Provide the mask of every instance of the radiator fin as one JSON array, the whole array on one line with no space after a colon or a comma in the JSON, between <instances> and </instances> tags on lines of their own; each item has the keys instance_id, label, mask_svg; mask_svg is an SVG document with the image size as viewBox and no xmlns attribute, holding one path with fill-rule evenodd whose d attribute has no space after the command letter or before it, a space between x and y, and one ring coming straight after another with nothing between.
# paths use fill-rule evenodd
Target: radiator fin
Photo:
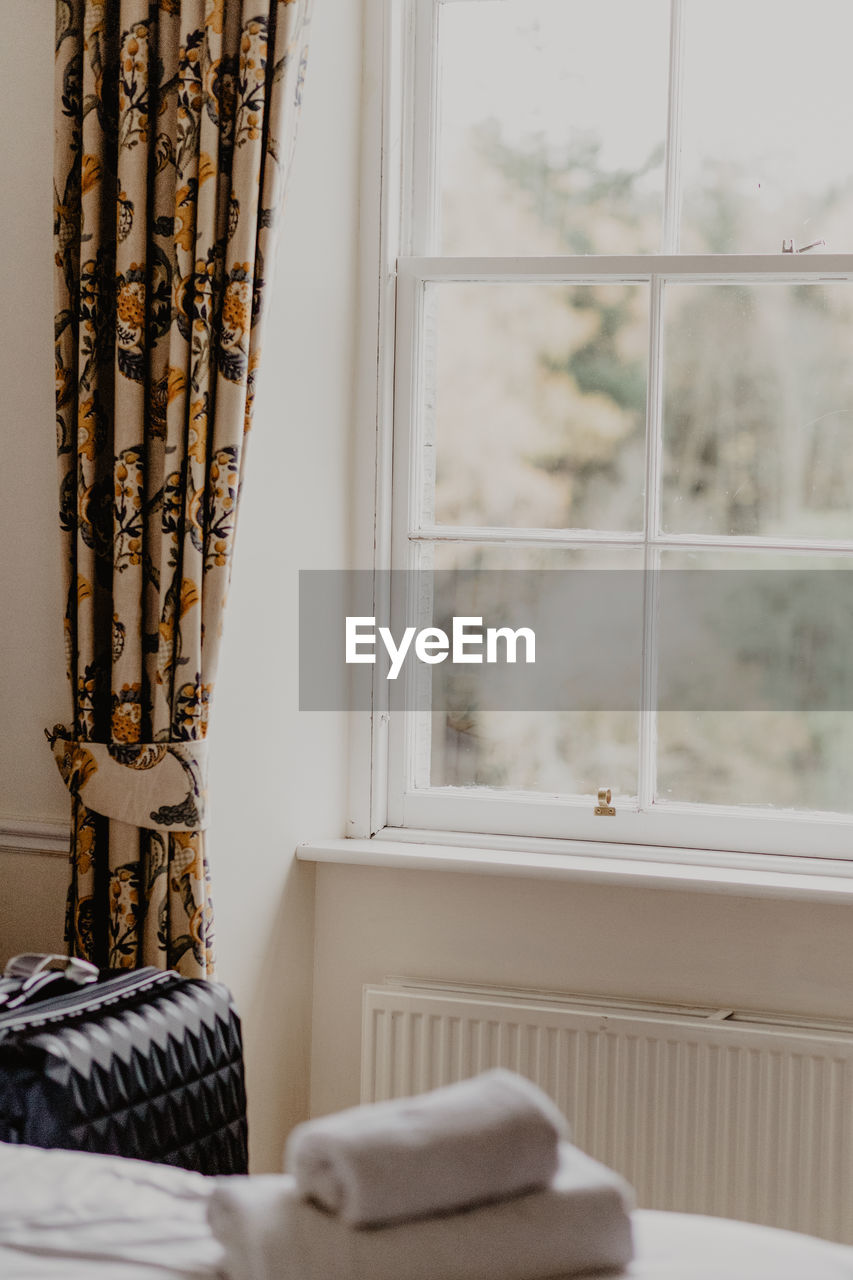
<instances>
[{"instance_id":1,"label":"radiator fin","mask_svg":"<svg viewBox=\"0 0 853 1280\"><path fill-rule=\"evenodd\" d=\"M623 1174L635 1186L640 1206L730 1217L797 1230L853 1244L853 1031L832 1027L796 1028L789 1019L779 1024L626 1009L595 1008L587 997L577 1002L519 996L389 985L365 988L362 1087L363 1102L403 1096L462 1079L493 1066L505 1066L537 1082L569 1118L576 1144Z\"/></svg>"}]
</instances>

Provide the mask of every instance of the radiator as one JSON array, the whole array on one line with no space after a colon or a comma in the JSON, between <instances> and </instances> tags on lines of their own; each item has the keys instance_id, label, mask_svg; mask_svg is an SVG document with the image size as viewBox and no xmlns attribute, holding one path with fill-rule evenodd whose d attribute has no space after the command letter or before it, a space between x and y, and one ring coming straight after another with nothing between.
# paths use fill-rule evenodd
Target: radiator
<instances>
[{"instance_id":1,"label":"radiator","mask_svg":"<svg viewBox=\"0 0 853 1280\"><path fill-rule=\"evenodd\" d=\"M501 1065L527 1076L549 1093L569 1119L575 1144L620 1172L634 1185L640 1207L718 1215L787 1228L853 1244L853 1026L718 1010L682 1008L545 993L390 980L364 989L362 1055L362 1101L369 1102L419 1092Z\"/></svg>"}]
</instances>

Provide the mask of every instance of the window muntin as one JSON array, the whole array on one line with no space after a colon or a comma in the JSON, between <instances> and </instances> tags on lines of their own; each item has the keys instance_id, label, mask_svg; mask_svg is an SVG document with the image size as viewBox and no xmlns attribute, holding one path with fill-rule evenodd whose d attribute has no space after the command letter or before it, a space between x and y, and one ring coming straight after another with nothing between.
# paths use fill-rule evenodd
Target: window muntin
<instances>
[{"instance_id":1,"label":"window muntin","mask_svg":"<svg viewBox=\"0 0 853 1280\"><path fill-rule=\"evenodd\" d=\"M780 297L800 288L822 298L815 311L833 312L833 349L841 350L853 260L837 256L752 258L672 256L516 258L530 251L524 228L515 240L490 240L489 204L482 206L477 238L459 238L446 214L456 196L443 189L447 117L442 122L441 31L448 14L511 10L508 0L448 0L430 9L439 21L418 28L439 33L427 59L421 37L413 114L416 141L412 207L402 241L416 250L494 251L497 242L506 258L400 258L397 331L395 560L397 567L426 567L455 554L491 555L501 567L533 546L566 553L579 549L635 549L647 568L665 566L665 555L677 549L713 547L729 557L748 548L768 557L792 550L823 557L853 554L840 503L807 494L800 507L821 512L819 521L755 519L749 531L717 518L686 519L673 454L673 390L679 369L672 317L679 296L710 297L714 289L761 299L752 311L766 310L771 292ZM555 733L527 721L535 766L512 775L494 768L494 752L513 737L507 725L481 715L479 748L462 722L438 727L426 713L391 722L389 821L395 825L740 849L847 855L850 832L843 793L844 767L833 754L832 788L819 783L820 767L846 739L846 717L822 712L788 730L810 762L792 793L780 782L772 787L733 786L727 802L723 787L705 790L678 762L686 734L697 731L696 712L679 725L647 711L627 720L566 725L562 786L554 784L554 759L541 744ZM499 305L490 310L476 298L510 296L513 289L532 314L546 315L560 296L571 320L570 297L643 294L647 305L633 308L643 335L621 332L620 346L641 360L645 399L639 425L624 433L635 456L622 481L634 504L631 515L617 518L586 498L584 518L554 514L554 506L572 510L564 495L551 504L511 493L482 483L498 450L480 450L479 495L459 480L469 442L459 442L464 420L483 393L474 377L467 393L452 364L470 333L473 348L492 332L519 330L510 306L501 327ZM674 0L670 12L669 91L662 239L671 256L678 243L686 167L681 154L685 26L689 5ZM533 372L515 398L534 406L555 369L578 369L577 351L596 350L589 333L555 354L535 351L527 325L519 344ZM591 818L590 800L606 767L618 776L617 818L604 824ZM727 728L702 731L720 760L731 766L737 736L730 715ZM849 414L845 376L828 357L823 366L834 370L832 405L814 416ZM649 672L656 662L654 609L650 605L638 634ZM597 362L600 386L571 387L579 397L600 395L608 382L606 363ZM822 343L809 341L794 361L814 371ZM527 450L508 430L503 455L523 464ZM551 475L573 476L571 460L551 461ZM493 365L503 376L519 366L497 353ZM636 748L629 764L625 748L636 726ZM800 812L778 809L784 794ZM774 732L767 720L758 734ZM668 342L675 358L667 366Z\"/></svg>"}]
</instances>

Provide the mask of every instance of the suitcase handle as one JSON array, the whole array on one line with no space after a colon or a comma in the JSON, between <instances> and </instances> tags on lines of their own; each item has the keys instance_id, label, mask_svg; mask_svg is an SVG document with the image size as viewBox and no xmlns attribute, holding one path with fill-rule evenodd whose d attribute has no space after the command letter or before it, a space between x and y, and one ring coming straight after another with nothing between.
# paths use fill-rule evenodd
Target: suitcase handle
<instances>
[{"instance_id":1,"label":"suitcase handle","mask_svg":"<svg viewBox=\"0 0 853 1280\"><path fill-rule=\"evenodd\" d=\"M34 953L22 953L11 958L6 964L3 975L5 978L25 980L45 971L61 972L70 982L80 985L90 982L97 981L99 972L96 966L80 958L56 954Z\"/></svg>"},{"instance_id":2,"label":"suitcase handle","mask_svg":"<svg viewBox=\"0 0 853 1280\"><path fill-rule=\"evenodd\" d=\"M4 972L4 980L0 985L0 1007L6 1010L14 1009L43 997L45 989L60 984L65 985L80 986L98 981L99 971L95 965L79 958L51 954L25 953L14 957L7 963Z\"/></svg>"}]
</instances>

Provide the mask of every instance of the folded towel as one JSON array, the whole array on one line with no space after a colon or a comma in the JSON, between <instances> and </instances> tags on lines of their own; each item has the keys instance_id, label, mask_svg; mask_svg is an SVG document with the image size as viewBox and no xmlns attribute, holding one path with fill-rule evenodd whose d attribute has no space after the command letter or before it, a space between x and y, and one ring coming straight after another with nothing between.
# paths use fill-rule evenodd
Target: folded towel
<instances>
[{"instance_id":1,"label":"folded towel","mask_svg":"<svg viewBox=\"0 0 853 1280\"><path fill-rule=\"evenodd\" d=\"M630 1211L633 1193L619 1176L566 1143L560 1144L558 1171L548 1189L464 1211L371 1230L357 1230L300 1198L294 1179L283 1174L220 1179L209 1201L209 1224L224 1248L224 1268L228 1280L535 1280L624 1267L632 1257Z\"/></svg>"},{"instance_id":2,"label":"folded towel","mask_svg":"<svg viewBox=\"0 0 853 1280\"><path fill-rule=\"evenodd\" d=\"M557 1167L557 1147L560 1137L569 1137L565 1119L548 1097L529 1081L506 1070L497 1069L423 1095L348 1109L296 1127L289 1138L285 1153L285 1170L293 1174L300 1192L353 1225L380 1225L499 1199L547 1186Z\"/></svg>"}]
</instances>

